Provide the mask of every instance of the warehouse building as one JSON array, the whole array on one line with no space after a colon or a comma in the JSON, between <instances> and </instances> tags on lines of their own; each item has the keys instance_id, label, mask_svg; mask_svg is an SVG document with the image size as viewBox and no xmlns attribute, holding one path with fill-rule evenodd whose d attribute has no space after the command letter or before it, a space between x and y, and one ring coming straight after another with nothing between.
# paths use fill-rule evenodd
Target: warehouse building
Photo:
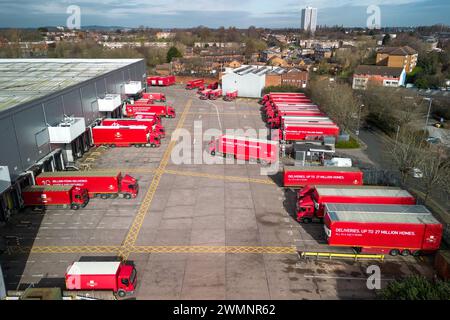
<instances>
[{"instance_id":1,"label":"warehouse building","mask_svg":"<svg viewBox=\"0 0 450 320\"><path fill-rule=\"evenodd\" d=\"M36 175L43 171L63 170L92 147L91 136L91 128L103 117L120 117L122 113L122 105L127 96L139 93L144 89L146 76L146 67L144 59L0 59L0 146L1 150L0 161L0 222L7 220L10 215L22 206L21 189L33 183Z\"/></svg>"}]
</instances>

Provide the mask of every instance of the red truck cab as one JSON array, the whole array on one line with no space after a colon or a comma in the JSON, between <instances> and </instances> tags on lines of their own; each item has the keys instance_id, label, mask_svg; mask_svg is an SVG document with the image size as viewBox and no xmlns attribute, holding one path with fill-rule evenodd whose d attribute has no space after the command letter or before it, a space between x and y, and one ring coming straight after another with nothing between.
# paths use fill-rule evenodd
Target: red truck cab
<instances>
[{"instance_id":1,"label":"red truck cab","mask_svg":"<svg viewBox=\"0 0 450 320\"><path fill-rule=\"evenodd\" d=\"M68 267L65 277L65 281L67 290L83 290L112 291L120 297L124 297L128 294L131 294L135 291L137 283L137 273L135 267L121 262L75 262Z\"/></svg>"},{"instance_id":2,"label":"red truck cab","mask_svg":"<svg viewBox=\"0 0 450 320\"><path fill-rule=\"evenodd\" d=\"M216 90L212 90L209 94L209 99L212 100L217 100L221 95L222 97L222 89L214 89Z\"/></svg>"},{"instance_id":3,"label":"red truck cab","mask_svg":"<svg viewBox=\"0 0 450 320\"><path fill-rule=\"evenodd\" d=\"M194 80L188 81L185 88L187 89L185 90L192 90L198 88L204 87L205 81L204 83L204 79L198 79Z\"/></svg>"},{"instance_id":4,"label":"red truck cab","mask_svg":"<svg viewBox=\"0 0 450 320\"><path fill-rule=\"evenodd\" d=\"M69 208L73 210L77 210L86 206L89 201L89 196L87 188L81 188L73 185L61 186L46 186L32 185L34 186L29 186L22 190L22 196L25 206L42 206L46 207L51 206L64 206L65 208Z\"/></svg>"},{"instance_id":5,"label":"red truck cab","mask_svg":"<svg viewBox=\"0 0 450 320\"><path fill-rule=\"evenodd\" d=\"M208 100L209 98L209 96L212 91L211 89L205 89L200 92L200 97L198 97L202 100Z\"/></svg>"}]
</instances>

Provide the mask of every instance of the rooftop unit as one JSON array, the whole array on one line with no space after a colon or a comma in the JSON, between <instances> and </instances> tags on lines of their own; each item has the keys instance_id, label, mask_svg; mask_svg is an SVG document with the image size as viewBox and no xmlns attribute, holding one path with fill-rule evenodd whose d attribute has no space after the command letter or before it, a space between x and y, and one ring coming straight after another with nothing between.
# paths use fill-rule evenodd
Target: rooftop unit
<instances>
[{"instance_id":1,"label":"rooftop unit","mask_svg":"<svg viewBox=\"0 0 450 320\"><path fill-rule=\"evenodd\" d=\"M98 103L99 111L104 112L111 112L118 108L122 103L121 96L118 94L108 94L102 98L98 98Z\"/></svg>"},{"instance_id":2,"label":"rooftop unit","mask_svg":"<svg viewBox=\"0 0 450 320\"><path fill-rule=\"evenodd\" d=\"M50 143L57 144L65 144L70 143L86 131L86 126L84 118L69 117L65 117L65 119L55 127L48 127L49 135L50 139Z\"/></svg>"},{"instance_id":3,"label":"rooftop unit","mask_svg":"<svg viewBox=\"0 0 450 320\"><path fill-rule=\"evenodd\" d=\"M142 84L140 81L130 81L124 84L124 90L126 95L134 95L138 94L142 89L143 91Z\"/></svg>"}]
</instances>

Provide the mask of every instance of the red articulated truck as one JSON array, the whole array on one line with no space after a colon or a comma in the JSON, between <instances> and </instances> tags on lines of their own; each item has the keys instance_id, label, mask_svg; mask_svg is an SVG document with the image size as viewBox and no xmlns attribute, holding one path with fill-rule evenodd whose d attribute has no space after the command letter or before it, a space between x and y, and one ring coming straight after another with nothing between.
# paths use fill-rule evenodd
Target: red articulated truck
<instances>
[{"instance_id":1,"label":"red articulated truck","mask_svg":"<svg viewBox=\"0 0 450 320\"><path fill-rule=\"evenodd\" d=\"M160 102L164 102L166 101L166 97L164 93L143 93L142 96L143 99L151 100Z\"/></svg>"},{"instance_id":2,"label":"red articulated truck","mask_svg":"<svg viewBox=\"0 0 450 320\"><path fill-rule=\"evenodd\" d=\"M103 199L114 198L118 197L119 195L126 199L136 198L139 191L139 186L136 179L127 174L123 175L119 172L112 173L95 171L57 171L55 172L44 172L36 177L36 184L43 186L76 186L87 189L91 198L98 196Z\"/></svg>"},{"instance_id":3,"label":"red articulated truck","mask_svg":"<svg viewBox=\"0 0 450 320\"><path fill-rule=\"evenodd\" d=\"M224 135L210 142L209 149L210 154L214 156L215 155L232 156L237 159L249 161L250 160L254 160L266 165L278 161L279 151L279 145L277 141L264 140L241 136Z\"/></svg>"},{"instance_id":4,"label":"red articulated truck","mask_svg":"<svg viewBox=\"0 0 450 320\"><path fill-rule=\"evenodd\" d=\"M210 94L212 90L210 89L205 89L200 92L200 94L199 98L202 100L208 100L209 98L209 94Z\"/></svg>"},{"instance_id":5,"label":"red articulated truck","mask_svg":"<svg viewBox=\"0 0 450 320\"><path fill-rule=\"evenodd\" d=\"M155 120L153 119L132 119L129 118L125 119L106 119L102 120L101 125L102 126L139 126L143 125L148 127L149 128L161 138L165 138L165 131L164 127Z\"/></svg>"},{"instance_id":6,"label":"red articulated truck","mask_svg":"<svg viewBox=\"0 0 450 320\"><path fill-rule=\"evenodd\" d=\"M223 99L228 102L236 100L238 96L238 90L234 90L236 91L230 91L226 92L226 93Z\"/></svg>"},{"instance_id":7,"label":"red articulated truck","mask_svg":"<svg viewBox=\"0 0 450 320\"><path fill-rule=\"evenodd\" d=\"M416 200L408 191L398 188L371 186L307 186L297 192L297 221L305 223L310 223L314 218L322 219L324 215L326 203L359 204L377 204L412 205L416 205Z\"/></svg>"},{"instance_id":8,"label":"red articulated truck","mask_svg":"<svg viewBox=\"0 0 450 320\"><path fill-rule=\"evenodd\" d=\"M174 108L170 106L160 105L138 104L128 104L127 103L125 112L128 117L133 117L136 113L141 112L150 113L154 113L159 116L164 117L162 116L169 118L175 118L176 116L175 110Z\"/></svg>"},{"instance_id":9,"label":"red articulated truck","mask_svg":"<svg viewBox=\"0 0 450 320\"><path fill-rule=\"evenodd\" d=\"M215 90L219 88L219 82L212 82L214 83L210 83L207 87L207 89Z\"/></svg>"},{"instance_id":10,"label":"red articulated truck","mask_svg":"<svg viewBox=\"0 0 450 320\"><path fill-rule=\"evenodd\" d=\"M338 137L340 130L338 126L334 124L326 125L322 125L318 124L314 125L306 124L284 124L283 130L280 130L280 139L287 142L320 139L327 136Z\"/></svg>"},{"instance_id":11,"label":"red articulated truck","mask_svg":"<svg viewBox=\"0 0 450 320\"><path fill-rule=\"evenodd\" d=\"M209 99L212 100L217 100L218 98L222 96L222 89L214 89L216 90L212 90L209 94Z\"/></svg>"},{"instance_id":12,"label":"red articulated truck","mask_svg":"<svg viewBox=\"0 0 450 320\"><path fill-rule=\"evenodd\" d=\"M65 281L66 289L72 291L112 291L118 296L122 298L130 294L133 294L136 288L137 282L137 273L135 267L121 262L102 262L75 262L69 266L65 275Z\"/></svg>"},{"instance_id":13,"label":"red articulated truck","mask_svg":"<svg viewBox=\"0 0 450 320\"><path fill-rule=\"evenodd\" d=\"M435 252L440 248L443 230L442 224L437 221L424 206L380 205L359 205L337 204L327 203L325 207L324 228L327 241L330 246L347 247L352 247L359 253L369 253L388 254L395 256L400 254L404 256Z\"/></svg>"},{"instance_id":14,"label":"red articulated truck","mask_svg":"<svg viewBox=\"0 0 450 320\"><path fill-rule=\"evenodd\" d=\"M316 166L294 167L286 166L284 169L284 186L286 187L301 188L310 185L363 185L363 173L359 168L349 167L324 167Z\"/></svg>"},{"instance_id":15,"label":"red articulated truck","mask_svg":"<svg viewBox=\"0 0 450 320\"><path fill-rule=\"evenodd\" d=\"M22 192L22 196L25 206L60 207L76 210L83 208L88 204L89 200L88 190L85 188L81 188L73 185L63 186L45 186L35 185L26 187Z\"/></svg>"},{"instance_id":16,"label":"red articulated truck","mask_svg":"<svg viewBox=\"0 0 450 320\"><path fill-rule=\"evenodd\" d=\"M92 128L92 136L93 144L97 146L104 145L112 147L129 147L134 145L136 147L150 147L154 148L159 147L161 143L159 135L150 128L144 125L140 125L136 126L97 126Z\"/></svg>"},{"instance_id":17,"label":"red articulated truck","mask_svg":"<svg viewBox=\"0 0 450 320\"><path fill-rule=\"evenodd\" d=\"M187 89L185 90L191 90L199 88L204 88L205 84L205 83L204 79L198 79L194 80L188 81L185 88Z\"/></svg>"}]
</instances>

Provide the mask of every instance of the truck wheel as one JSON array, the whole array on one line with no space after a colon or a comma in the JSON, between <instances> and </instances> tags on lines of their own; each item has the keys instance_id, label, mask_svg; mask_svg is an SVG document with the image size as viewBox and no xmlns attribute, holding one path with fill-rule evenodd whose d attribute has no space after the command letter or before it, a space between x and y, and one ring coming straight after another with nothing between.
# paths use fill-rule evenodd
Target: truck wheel
<instances>
[{"instance_id":1,"label":"truck wheel","mask_svg":"<svg viewBox=\"0 0 450 320\"><path fill-rule=\"evenodd\" d=\"M102 199L108 199L109 197L109 195L105 194L101 194L100 197Z\"/></svg>"},{"instance_id":2,"label":"truck wheel","mask_svg":"<svg viewBox=\"0 0 450 320\"><path fill-rule=\"evenodd\" d=\"M142 146L138 144L135 145L136 148L140 148Z\"/></svg>"},{"instance_id":3,"label":"truck wheel","mask_svg":"<svg viewBox=\"0 0 450 320\"><path fill-rule=\"evenodd\" d=\"M399 250L395 249L394 249L390 251L390 255L393 256L398 256L400 254Z\"/></svg>"},{"instance_id":4,"label":"truck wheel","mask_svg":"<svg viewBox=\"0 0 450 320\"><path fill-rule=\"evenodd\" d=\"M216 152L215 151L211 151L211 155L214 156L216 155Z\"/></svg>"},{"instance_id":5,"label":"truck wheel","mask_svg":"<svg viewBox=\"0 0 450 320\"><path fill-rule=\"evenodd\" d=\"M115 148L116 146L117 145L114 144L110 145L111 148Z\"/></svg>"},{"instance_id":6,"label":"truck wheel","mask_svg":"<svg viewBox=\"0 0 450 320\"><path fill-rule=\"evenodd\" d=\"M410 250L403 250L401 253L402 256L406 257L410 255L411 255L411 254Z\"/></svg>"},{"instance_id":7,"label":"truck wheel","mask_svg":"<svg viewBox=\"0 0 450 320\"><path fill-rule=\"evenodd\" d=\"M124 194L124 198L127 199L131 199L132 198L131 194Z\"/></svg>"},{"instance_id":8,"label":"truck wheel","mask_svg":"<svg viewBox=\"0 0 450 320\"><path fill-rule=\"evenodd\" d=\"M126 296L126 292L123 290L119 290L118 292L118 296L122 298Z\"/></svg>"},{"instance_id":9,"label":"truck wheel","mask_svg":"<svg viewBox=\"0 0 450 320\"><path fill-rule=\"evenodd\" d=\"M311 223L312 221L312 219L310 218L302 218L302 223L307 224Z\"/></svg>"},{"instance_id":10,"label":"truck wheel","mask_svg":"<svg viewBox=\"0 0 450 320\"><path fill-rule=\"evenodd\" d=\"M72 204L71 207L72 210L79 210L80 208L80 206L76 204Z\"/></svg>"}]
</instances>

